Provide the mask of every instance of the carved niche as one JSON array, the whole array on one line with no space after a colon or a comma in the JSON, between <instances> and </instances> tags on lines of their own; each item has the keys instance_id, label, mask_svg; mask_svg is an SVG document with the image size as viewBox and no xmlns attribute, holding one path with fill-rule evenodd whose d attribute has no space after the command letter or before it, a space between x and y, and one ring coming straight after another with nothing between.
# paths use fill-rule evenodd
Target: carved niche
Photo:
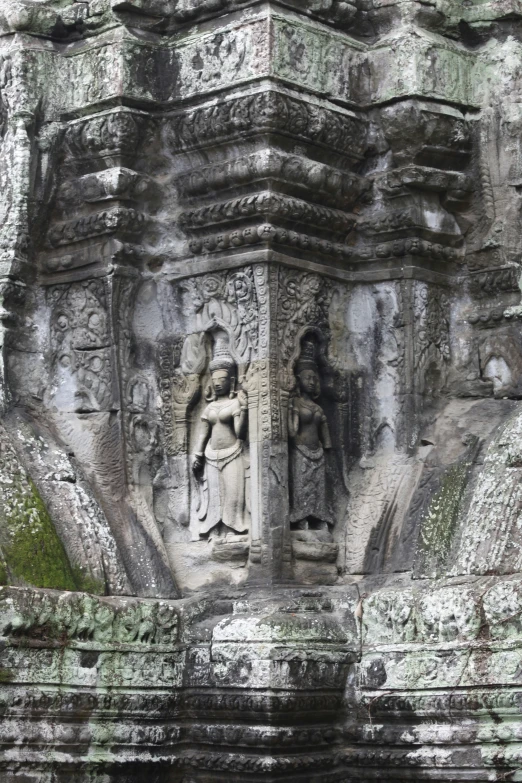
<instances>
[{"instance_id":1,"label":"carved niche","mask_svg":"<svg viewBox=\"0 0 522 783\"><path fill-rule=\"evenodd\" d=\"M248 558L251 529L249 435L249 406L254 404L255 395L249 401L245 376L250 375L257 358L259 335L259 305L254 268L248 267L223 274L215 273L186 279L174 284L179 307L177 321L172 328L183 336L178 345L167 341L160 349L160 382L163 406L166 465L162 481L169 498L164 536L175 569L179 557L188 561L211 560L238 568L245 567Z\"/></svg>"},{"instance_id":2,"label":"carved niche","mask_svg":"<svg viewBox=\"0 0 522 783\"><path fill-rule=\"evenodd\" d=\"M237 367L232 357L224 333L217 332L214 336L212 359L209 364L210 385L205 396L208 403L202 413L192 465L192 469L198 485L197 515L199 523L198 536L217 539L212 552L214 559L227 559L228 543L233 546L233 555L247 554L248 548L240 545L246 544L250 527L250 513L247 486L247 480L249 464L244 445L248 427L248 400L245 391L237 389Z\"/></svg>"},{"instance_id":3,"label":"carved niche","mask_svg":"<svg viewBox=\"0 0 522 783\"><path fill-rule=\"evenodd\" d=\"M336 562L339 550L332 534L335 522L335 513L332 501L332 487L328 488L327 467L327 456L333 448L327 416L320 402L324 372L324 360L321 368L320 349L320 333L308 330L300 344L300 352L294 367L295 387L290 396L288 408L290 523L293 555L296 562L295 572L305 581L317 578L314 572L319 571L321 580L332 582L337 578Z\"/></svg>"},{"instance_id":4,"label":"carved niche","mask_svg":"<svg viewBox=\"0 0 522 783\"><path fill-rule=\"evenodd\" d=\"M329 278L312 272L293 269L280 269L277 314L277 332L280 363L280 381L287 396L288 471L289 519L294 577L299 581L331 584L337 580L338 540L346 513L348 472L353 458L349 452L353 449L352 431L356 404L354 392L355 375L345 367L346 357L334 353L331 338L332 303L338 289Z\"/></svg>"}]
</instances>

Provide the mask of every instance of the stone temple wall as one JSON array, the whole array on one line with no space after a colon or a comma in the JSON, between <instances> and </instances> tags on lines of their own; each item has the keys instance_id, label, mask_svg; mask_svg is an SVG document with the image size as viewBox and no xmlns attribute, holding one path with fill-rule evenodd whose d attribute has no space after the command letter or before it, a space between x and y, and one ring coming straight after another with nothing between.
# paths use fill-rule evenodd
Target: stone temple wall
<instances>
[{"instance_id":1,"label":"stone temple wall","mask_svg":"<svg viewBox=\"0 0 522 783\"><path fill-rule=\"evenodd\" d=\"M397 783L522 781L522 2L514 0L0 0L0 782L7 783Z\"/></svg>"}]
</instances>

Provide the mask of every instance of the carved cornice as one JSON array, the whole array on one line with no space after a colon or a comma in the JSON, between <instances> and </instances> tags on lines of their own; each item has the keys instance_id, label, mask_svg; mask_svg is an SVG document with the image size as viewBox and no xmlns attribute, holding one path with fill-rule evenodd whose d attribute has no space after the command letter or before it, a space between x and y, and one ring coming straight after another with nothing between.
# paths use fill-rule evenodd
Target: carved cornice
<instances>
[{"instance_id":1,"label":"carved cornice","mask_svg":"<svg viewBox=\"0 0 522 783\"><path fill-rule=\"evenodd\" d=\"M349 233L354 225L354 218L344 212L312 204L303 200L268 191L264 191L251 196L245 196L183 212L179 218L180 225L189 230L220 224L224 224L241 219L247 220L257 216L268 221L271 217L281 220L285 220L292 224L297 223L314 226L332 232L340 232Z\"/></svg>"},{"instance_id":2,"label":"carved cornice","mask_svg":"<svg viewBox=\"0 0 522 783\"><path fill-rule=\"evenodd\" d=\"M209 192L247 185L251 188L266 180L271 180L305 193L315 201L333 205L337 204L347 208L351 206L360 194L362 189L362 180L356 174L338 169L328 165L308 159L300 155L289 155L268 147L264 150L225 162L197 169L181 177L178 182L181 192L187 197L205 196Z\"/></svg>"},{"instance_id":3,"label":"carved cornice","mask_svg":"<svg viewBox=\"0 0 522 783\"><path fill-rule=\"evenodd\" d=\"M148 124L148 115L143 112L122 107L114 109L72 122L67 127L65 143L66 149L73 158L77 160L96 158L132 158L137 152L147 130Z\"/></svg>"},{"instance_id":4,"label":"carved cornice","mask_svg":"<svg viewBox=\"0 0 522 783\"><path fill-rule=\"evenodd\" d=\"M365 118L346 111L335 110L271 89L271 90L234 98L229 98L210 105L176 114L166 120L167 137L172 151L187 150L224 141L234 141L246 134L277 133L322 146L345 155L350 159L357 160L361 158L365 150L368 122Z\"/></svg>"},{"instance_id":5,"label":"carved cornice","mask_svg":"<svg viewBox=\"0 0 522 783\"><path fill-rule=\"evenodd\" d=\"M190 252L195 255L203 253L221 252L226 250L262 244L292 248L340 260L349 260L354 254L354 249L350 245L334 242L294 231L289 231L269 223L264 223L257 226L251 226L242 230L236 230L195 238L189 241Z\"/></svg>"},{"instance_id":6,"label":"carved cornice","mask_svg":"<svg viewBox=\"0 0 522 783\"><path fill-rule=\"evenodd\" d=\"M63 223L58 223L50 229L47 239L47 247L57 247L109 234L120 232L124 234L137 234L142 232L147 219L143 213L135 209L123 207L115 207L92 215L82 217Z\"/></svg>"}]
</instances>

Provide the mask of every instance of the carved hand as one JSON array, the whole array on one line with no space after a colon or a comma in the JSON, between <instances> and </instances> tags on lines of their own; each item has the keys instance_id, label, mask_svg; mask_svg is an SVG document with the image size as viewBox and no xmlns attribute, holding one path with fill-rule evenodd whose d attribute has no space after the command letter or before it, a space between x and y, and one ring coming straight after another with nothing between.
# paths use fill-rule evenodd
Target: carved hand
<instances>
[{"instance_id":1,"label":"carved hand","mask_svg":"<svg viewBox=\"0 0 522 783\"><path fill-rule=\"evenodd\" d=\"M243 390L239 390L237 396L237 398L241 408L242 409L246 410L248 406L248 398L246 392Z\"/></svg>"},{"instance_id":2,"label":"carved hand","mask_svg":"<svg viewBox=\"0 0 522 783\"><path fill-rule=\"evenodd\" d=\"M202 473L204 468L205 458L203 454L195 454L192 461L192 470L196 478L200 477Z\"/></svg>"}]
</instances>

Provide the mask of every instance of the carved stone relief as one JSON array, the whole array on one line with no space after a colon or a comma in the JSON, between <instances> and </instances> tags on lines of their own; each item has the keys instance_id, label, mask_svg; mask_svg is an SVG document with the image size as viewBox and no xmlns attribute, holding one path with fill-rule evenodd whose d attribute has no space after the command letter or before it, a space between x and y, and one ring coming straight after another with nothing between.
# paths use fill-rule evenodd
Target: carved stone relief
<instances>
[{"instance_id":1,"label":"carved stone relief","mask_svg":"<svg viewBox=\"0 0 522 783\"><path fill-rule=\"evenodd\" d=\"M522 128L520 6L516 1L324 0L5 0L0 9L0 660L0 778L7 783L97 783L273 781L298 783L515 780L520 776L521 636L520 401L522 394L521 249Z\"/></svg>"},{"instance_id":2,"label":"carved stone relief","mask_svg":"<svg viewBox=\"0 0 522 783\"><path fill-rule=\"evenodd\" d=\"M290 471L290 524L292 532L293 555L297 559L335 563L339 548L333 541L331 530L334 524L333 512L328 499L326 457L332 446L327 417L317 401L321 392L321 381L317 357L317 346L313 339L305 337L301 343L301 352L295 367L296 393L290 397L288 409L289 416L288 427L290 442L289 465ZM330 579L336 581L337 573L335 566L330 569ZM327 569L322 568L324 578Z\"/></svg>"},{"instance_id":3,"label":"carved stone relief","mask_svg":"<svg viewBox=\"0 0 522 783\"><path fill-rule=\"evenodd\" d=\"M55 381L50 390L52 396L61 400L61 406L84 413L111 409L113 402L113 353L108 315L108 306L104 281L99 280L54 287L49 290L48 297L52 308L51 323L51 346Z\"/></svg>"},{"instance_id":4,"label":"carved stone relief","mask_svg":"<svg viewBox=\"0 0 522 783\"><path fill-rule=\"evenodd\" d=\"M254 418L258 412L255 392L249 399L248 390L253 388L252 378L259 361L260 318L263 314L263 305L259 302L255 268L249 267L225 274L211 274L184 280L171 286L179 305L176 317L186 334L177 348L169 341L161 346L159 359L161 367L164 429L163 433L166 462L160 484L167 488L170 521L164 531L172 556L176 557L185 549L202 562L212 560L235 568L244 567L248 558L251 528L251 477L249 443L252 427L249 422L249 409L255 407Z\"/></svg>"}]
</instances>

